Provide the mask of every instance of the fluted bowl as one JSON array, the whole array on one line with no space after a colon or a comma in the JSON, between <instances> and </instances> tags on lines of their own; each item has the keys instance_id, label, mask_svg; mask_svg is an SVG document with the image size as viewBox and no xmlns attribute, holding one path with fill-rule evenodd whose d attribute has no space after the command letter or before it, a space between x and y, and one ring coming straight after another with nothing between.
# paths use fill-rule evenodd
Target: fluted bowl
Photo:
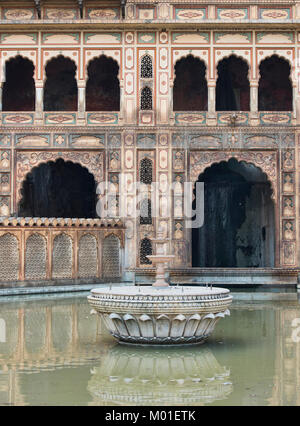
<instances>
[{"instance_id":1,"label":"fluted bowl","mask_svg":"<svg viewBox=\"0 0 300 426\"><path fill-rule=\"evenodd\" d=\"M150 287L124 286L125 287L103 288L92 289L88 301L93 308L95 312L99 314L110 334L122 343L133 344L188 344L203 343L213 331L217 322L222 318L230 314L229 307L232 301L232 297L228 289L200 287Z\"/></svg>"}]
</instances>

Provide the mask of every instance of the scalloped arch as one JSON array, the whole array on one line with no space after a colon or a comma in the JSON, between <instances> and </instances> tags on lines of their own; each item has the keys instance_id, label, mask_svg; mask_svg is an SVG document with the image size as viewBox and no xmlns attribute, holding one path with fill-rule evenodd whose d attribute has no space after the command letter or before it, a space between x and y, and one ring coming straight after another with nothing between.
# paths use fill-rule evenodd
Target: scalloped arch
<instances>
[{"instance_id":1,"label":"scalloped arch","mask_svg":"<svg viewBox=\"0 0 300 426\"><path fill-rule=\"evenodd\" d=\"M277 186L278 182L277 167L277 156L275 152L242 152L238 153L228 152L198 152L200 151L191 154L190 178L192 183L195 184L201 174L208 168L215 164L223 162L227 162L232 158L236 159L239 162L243 162L254 165L266 175L268 182L270 181L272 193L271 197L275 202L277 199Z\"/></svg>"}]
</instances>

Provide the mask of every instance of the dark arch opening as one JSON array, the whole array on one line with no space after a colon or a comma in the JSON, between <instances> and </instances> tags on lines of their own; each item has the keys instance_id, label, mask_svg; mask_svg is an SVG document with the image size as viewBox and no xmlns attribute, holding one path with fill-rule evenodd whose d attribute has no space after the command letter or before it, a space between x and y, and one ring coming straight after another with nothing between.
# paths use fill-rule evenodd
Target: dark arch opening
<instances>
[{"instance_id":1,"label":"dark arch opening","mask_svg":"<svg viewBox=\"0 0 300 426\"><path fill-rule=\"evenodd\" d=\"M17 56L6 62L5 69L5 81L3 87L2 101L3 105L2 104L3 111L35 111L35 84L33 76L34 76L34 65L30 60L21 56Z\"/></svg>"},{"instance_id":2,"label":"dark arch opening","mask_svg":"<svg viewBox=\"0 0 300 426\"><path fill-rule=\"evenodd\" d=\"M291 69L290 64L286 60L275 55L262 61L259 68L260 72L260 77L258 91L258 111L293 111L293 97L292 84L290 78L290 73Z\"/></svg>"},{"instance_id":3,"label":"dark arch opening","mask_svg":"<svg viewBox=\"0 0 300 426\"><path fill-rule=\"evenodd\" d=\"M42 164L37 167L33 168L31 172L27 174L26 178L23 183L21 191L22 198L19 204L19 216L26 217L54 217L77 218L92 218L96 217L96 183L94 177L87 169L76 163L66 162L63 159L59 159L54 162L52 161Z\"/></svg>"},{"instance_id":4,"label":"dark arch opening","mask_svg":"<svg viewBox=\"0 0 300 426\"><path fill-rule=\"evenodd\" d=\"M217 68L218 77L216 85L216 111L250 111L250 86L248 78L248 72L249 68L246 61L233 55L223 59L219 64Z\"/></svg>"},{"instance_id":5,"label":"dark arch opening","mask_svg":"<svg viewBox=\"0 0 300 426\"><path fill-rule=\"evenodd\" d=\"M77 91L76 70L75 62L61 55L56 58L51 59L46 66L46 79L44 89L44 111L77 111Z\"/></svg>"},{"instance_id":6,"label":"dark arch opening","mask_svg":"<svg viewBox=\"0 0 300 426\"><path fill-rule=\"evenodd\" d=\"M228 161L215 164L205 170L198 178L198 182L204 182L204 223L202 227L192 229L192 264L196 267L273 267L275 260L275 221L274 204L271 197L272 193L271 185L266 176L261 170L252 164L239 162L235 158Z\"/></svg>"},{"instance_id":7,"label":"dark arch opening","mask_svg":"<svg viewBox=\"0 0 300 426\"><path fill-rule=\"evenodd\" d=\"M88 74L88 78L86 86L86 111L120 111L120 86L118 76L119 70L119 66L117 62L111 58L106 57L105 55L100 55L102 56L92 59L87 68Z\"/></svg>"},{"instance_id":8,"label":"dark arch opening","mask_svg":"<svg viewBox=\"0 0 300 426\"><path fill-rule=\"evenodd\" d=\"M61 55L54 58L49 61L45 69L46 75L46 79L44 87L44 111L77 111L77 91L76 70L76 64L70 59Z\"/></svg>"},{"instance_id":9,"label":"dark arch opening","mask_svg":"<svg viewBox=\"0 0 300 426\"><path fill-rule=\"evenodd\" d=\"M206 111L208 106L208 92L206 76L206 64L198 58L191 55L188 56L181 59L175 64L175 77L173 89L173 111Z\"/></svg>"}]
</instances>

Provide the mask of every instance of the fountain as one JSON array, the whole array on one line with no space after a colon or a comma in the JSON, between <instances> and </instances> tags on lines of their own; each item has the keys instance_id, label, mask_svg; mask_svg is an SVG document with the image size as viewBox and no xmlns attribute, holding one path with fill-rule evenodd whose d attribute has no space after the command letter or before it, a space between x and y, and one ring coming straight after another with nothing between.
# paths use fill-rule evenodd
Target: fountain
<instances>
[{"instance_id":1,"label":"fountain","mask_svg":"<svg viewBox=\"0 0 300 426\"><path fill-rule=\"evenodd\" d=\"M167 345L196 344L203 343L213 331L216 323L230 313L228 308L233 300L228 289L194 286L170 286L165 279L166 266L175 256L166 254L166 241L161 237L152 241L156 244L156 255L149 255L148 257L156 267L156 277L153 286L130 286L92 289L88 300L95 312L99 314L108 330L120 343L133 344Z\"/></svg>"}]
</instances>

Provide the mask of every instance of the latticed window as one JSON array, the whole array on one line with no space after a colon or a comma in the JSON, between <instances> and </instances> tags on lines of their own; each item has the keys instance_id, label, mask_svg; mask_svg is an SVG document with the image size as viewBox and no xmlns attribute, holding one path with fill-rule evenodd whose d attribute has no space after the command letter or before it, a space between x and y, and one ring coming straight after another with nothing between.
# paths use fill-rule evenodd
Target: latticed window
<instances>
[{"instance_id":1,"label":"latticed window","mask_svg":"<svg viewBox=\"0 0 300 426\"><path fill-rule=\"evenodd\" d=\"M90 234L86 234L81 237L79 242L78 259L78 270L80 278L88 278L97 276L98 252L97 242L96 237Z\"/></svg>"},{"instance_id":2,"label":"latticed window","mask_svg":"<svg viewBox=\"0 0 300 426\"><path fill-rule=\"evenodd\" d=\"M0 281L11 281L18 280L19 276L19 259L18 240L13 234L7 233L0 237Z\"/></svg>"},{"instance_id":3,"label":"latticed window","mask_svg":"<svg viewBox=\"0 0 300 426\"><path fill-rule=\"evenodd\" d=\"M141 110L152 110L152 93L151 89L147 86L143 88L141 92Z\"/></svg>"},{"instance_id":4,"label":"latticed window","mask_svg":"<svg viewBox=\"0 0 300 426\"><path fill-rule=\"evenodd\" d=\"M151 264L152 262L148 259L147 255L152 255L152 245L151 241L147 238L145 238L141 240L140 251L140 264Z\"/></svg>"},{"instance_id":5,"label":"latticed window","mask_svg":"<svg viewBox=\"0 0 300 426\"><path fill-rule=\"evenodd\" d=\"M153 76L153 70L152 59L150 55L146 55L142 57L141 64L141 78L152 78Z\"/></svg>"},{"instance_id":6,"label":"latticed window","mask_svg":"<svg viewBox=\"0 0 300 426\"><path fill-rule=\"evenodd\" d=\"M149 186L152 182L152 162L150 159L146 158L145 158L141 160L140 165L140 182L144 184L149 184Z\"/></svg>"},{"instance_id":7,"label":"latticed window","mask_svg":"<svg viewBox=\"0 0 300 426\"><path fill-rule=\"evenodd\" d=\"M46 248L46 240L41 234L36 233L27 238L26 245L25 260L26 258L25 267L25 279L46 279L46 263L47 259Z\"/></svg>"},{"instance_id":8,"label":"latticed window","mask_svg":"<svg viewBox=\"0 0 300 426\"><path fill-rule=\"evenodd\" d=\"M115 235L108 235L103 241L102 263L103 271L103 277L108 278L114 278L120 277L120 243L119 238Z\"/></svg>"},{"instance_id":9,"label":"latticed window","mask_svg":"<svg viewBox=\"0 0 300 426\"><path fill-rule=\"evenodd\" d=\"M67 234L61 233L55 237L53 243L52 266L52 278L72 278L73 250L73 246L72 239Z\"/></svg>"},{"instance_id":10,"label":"latticed window","mask_svg":"<svg viewBox=\"0 0 300 426\"><path fill-rule=\"evenodd\" d=\"M141 201L140 208L140 224L145 225L151 225L152 223L151 201L150 199L149 199L144 199Z\"/></svg>"}]
</instances>

